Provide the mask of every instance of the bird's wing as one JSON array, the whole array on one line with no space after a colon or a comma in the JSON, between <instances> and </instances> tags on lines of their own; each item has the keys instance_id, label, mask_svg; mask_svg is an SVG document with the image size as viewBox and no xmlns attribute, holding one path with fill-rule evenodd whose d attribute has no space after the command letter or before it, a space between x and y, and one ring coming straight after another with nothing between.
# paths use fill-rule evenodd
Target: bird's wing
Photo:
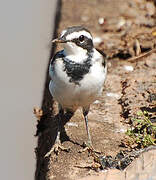
<instances>
[{"instance_id":1,"label":"bird's wing","mask_svg":"<svg viewBox=\"0 0 156 180\"><path fill-rule=\"evenodd\" d=\"M102 64L104 67L105 68L107 64L107 55L101 50L96 48L96 49L103 57Z\"/></svg>"},{"instance_id":2,"label":"bird's wing","mask_svg":"<svg viewBox=\"0 0 156 180\"><path fill-rule=\"evenodd\" d=\"M49 74L51 78L52 80L53 78L53 74L55 71L55 63L57 60L58 59L65 57L64 56L63 50L58 52L57 52L51 60L49 67Z\"/></svg>"},{"instance_id":3,"label":"bird's wing","mask_svg":"<svg viewBox=\"0 0 156 180\"><path fill-rule=\"evenodd\" d=\"M53 66L55 62L58 58L63 58L64 56L63 50L59 51L58 51L51 60L50 65Z\"/></svg>"}]
</instances>

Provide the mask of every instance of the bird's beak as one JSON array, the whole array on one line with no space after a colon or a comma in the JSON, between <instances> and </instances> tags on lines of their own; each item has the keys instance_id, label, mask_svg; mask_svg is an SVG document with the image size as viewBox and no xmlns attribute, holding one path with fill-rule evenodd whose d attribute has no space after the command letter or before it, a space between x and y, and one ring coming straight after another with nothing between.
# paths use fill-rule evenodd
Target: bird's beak
<instances>
[{"instance_id":1,"label":"bird's beak","mask_svg":"<svg viewBox=\"0 0 156 180\"><path fill-rule=\"evenodd\" d=\"M61 38L57 38L53 40L52 39L52 43L66 43L67 41L60 37Z\"/></svg>"}]
</instances>

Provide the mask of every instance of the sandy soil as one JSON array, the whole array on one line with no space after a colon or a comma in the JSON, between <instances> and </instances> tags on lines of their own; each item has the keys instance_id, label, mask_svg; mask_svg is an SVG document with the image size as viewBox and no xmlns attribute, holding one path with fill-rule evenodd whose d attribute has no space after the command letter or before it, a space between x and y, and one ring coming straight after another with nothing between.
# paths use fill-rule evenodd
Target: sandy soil
<instances>
[{"instance_id":1,"label":"sandy soil","mask_svg":"<svg viewBox=\"0 0 156 180\"><path fill-rule=\"evenodd\" d=\"M91 105L91 109L89 115L89 124L94 148L100 150L102 154L114 156L121 150L127 149L121 146L121 142L125 139L125 132L129 125L128 123L131 117L133 117L140 108L149 108L155 111L155 103L153 106L153 101L149 101L150 94L156 94L156 54L154 49L156 46L156 20L155 6L153 1L137 0L111 0L96 0L92 1L88 0L81 0L81 5L79 0L62 0L61 13L59 24L58 35L65 27L76 25L85 25L92 33L94 38L95 46L105 52L108 56L108 75L103 94L100 100ZM46 83L45 92L45 96L42 108L44 112L42 117L37 126L38 140L38 145L36 149L37 164L36 175L36 180L51 179L74 179L88 175L97 174L96 171L90 168L94 162L92 156L88 156L88 152L79 153L81 146L87 139L84 120L82 114L81 109L77 110L74 116L68 121L66 116L64 122L65 126L62 135L62 142L65 147L70 147L70 152L61 152L57 157L54 153L49 157L43 157L53 145L56 136L57 120L57 107L56 102L53 102L47 88L48 86ZM150 51L152 53L145 54ZM59 50L61 47L57 47Z\"/></svg>"}]
</instances>

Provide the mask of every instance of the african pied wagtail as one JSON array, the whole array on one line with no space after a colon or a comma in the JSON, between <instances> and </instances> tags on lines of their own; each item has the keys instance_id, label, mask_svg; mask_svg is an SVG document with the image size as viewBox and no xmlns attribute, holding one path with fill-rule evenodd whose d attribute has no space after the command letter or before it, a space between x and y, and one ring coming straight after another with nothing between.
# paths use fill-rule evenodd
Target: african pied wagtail
<instances>
[{"instance_id":1,"label":"african pied wagtail","mask_svg":"<svg viewBox=\"0 0 156 180\"><path fill-rule=\"evenodd\" d=\"M92 147L91 137L89 132L88 125L88 120L87 116L89 111L90 105L92 103L99 98L103 90L103 86L105 81L107 72L106 59L105 55L94 48L92 35L87 29L81 26L72 26L74 27L69 27L65 30L63 30L60 37L51 41L54 43L63 43L64 49L56 53L50 63L49 72L51 79L49 86L49 89L53 97L59 104L59 114L64 113L64 110L68 112L68 111L74 113L78 107L82 107L85 121L88 138L88 146ZM58 148L65 149L61 146L60 141L60 128L59 126L57 136L55 144L51 151L58 151ZM61 118L58 119L61 121ZM61 124L61 122L58 123Z\"/></svg>"}]
</instances>

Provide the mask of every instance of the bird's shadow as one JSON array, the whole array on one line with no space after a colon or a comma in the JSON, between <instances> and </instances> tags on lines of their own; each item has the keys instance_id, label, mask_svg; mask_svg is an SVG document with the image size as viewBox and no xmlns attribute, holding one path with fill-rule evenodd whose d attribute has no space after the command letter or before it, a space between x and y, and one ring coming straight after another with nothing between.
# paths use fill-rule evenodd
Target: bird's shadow
<instances>
[{"instance_id":1,"label":"bird's shadow","mask_svg":"<svg viewBox=\"0 0 156 180\"><path fill-rule=\"evenodd\" d=\"M58 128L61 127L60 140L62 141L60 142L69 141L75 144L79 144L70 139L65 130L65 125L70 119L74 115L68 112L61 116L61 123L59 120L60 116L59 112L57 115L53 116L52 115L51 111L48 112L44 113L43 114L41 118L38 122L37 126L37 130L35 136L38 136L38 143L42 142L40 141L42 140L44 144L42 144L42 148L44 145L45 147L45 152L43 154L44 156L47 152L46 151L48 151L52 148L55 143L56 138L57 136ZM46 140L43 139L47 138L46 139ZM39 148L39 143L38 146ZM60 123L62 124L59 124Z\"/></svg>"},{"instance_id":2,"label":"bird's shadow","mask_svg":"<svg viewBox=\"0 0 156 180\"><path fill-rule=\"evenodd\" d=\"M59 121L59 114L55 115L55 117L52 113L52 110L43 110L43 114L40 120L38 121L36 135L34 136L38 136L38 141L36 149L35 148L37 162L36 165L35 180L40 180L45 179L45 178L47 175L50 157L51 156L45 157L45 156L52 148L55 143L56 137L57 137L58 127L60 126ZM61 142L68 141L72 142L74 144L79 145L81 145L76 142L72 141L67 134L65 130L65 125L71 118L73 114L67 113L65 113L61 118L61 131L60 138ZM47 95L48 97L48 92Z\"/></svg>"}]
</instances>

